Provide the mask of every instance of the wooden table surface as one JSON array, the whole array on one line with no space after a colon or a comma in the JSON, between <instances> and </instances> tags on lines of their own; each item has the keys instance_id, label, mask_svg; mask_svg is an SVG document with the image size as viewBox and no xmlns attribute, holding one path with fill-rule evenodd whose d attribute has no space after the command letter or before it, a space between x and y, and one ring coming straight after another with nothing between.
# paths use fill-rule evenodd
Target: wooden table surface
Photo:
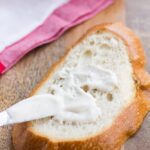
<instances>
[{"instance_id":1,"label":"wooden table surface","mask_svg":"<svg viewBox=\"0 0 150 150\"><path fill-rule=\"evenodd\" d=\"M147 69L150 73L150 0L126 0L126 20L127 26L128 26L134 30L141 39L144 47L145 49L147 60ZM144 122L141 128L136 134L132 139L131 137L125 145L125 150L150 150L150 113L149 113L144 121Z\"/></svg>"},{"instance_id":2,"label":"wooden table surface","mask_svg":"<svg viewBox=\"0 0 150 150\"><path fill-rule=\"evenodd\" d=\"M108 11L103 12L103 15L98 15L92 19L76 28L70 30L57 41L51 44L46 45L36 49L28 54L21 60L12 69L2 76L0 78L0 110L3 110L14 103L22 99L27 97L32 89L39 81L44 75L47 71L51 64L55 62L63 55L70 44L77 40L79 36L85 32L87 28L88 28L94 24L100 24L102 19L104 23L107 22L119 20L123 21L124 11L119 11L123 9L121 5L116 5ZM150 9L150 0L126 0L126 19L127 25L133 29L141 38L146 51L147 58L150 57L150 53L148 50L150 47L150 19L149 15ZM144 123L138 133L128 141L125 145L125 150L150 150L150 115L148 115L145 120ZM12 149L11 131L11 127L9 126L0 128L0 150L8 150ZM150 59L147 67L150 72ZM111 11L112 15L107 16ZM121 2L123 0L116 0ZM114 18L114 14L116 14Z\"/></svg>"}]
</instances>

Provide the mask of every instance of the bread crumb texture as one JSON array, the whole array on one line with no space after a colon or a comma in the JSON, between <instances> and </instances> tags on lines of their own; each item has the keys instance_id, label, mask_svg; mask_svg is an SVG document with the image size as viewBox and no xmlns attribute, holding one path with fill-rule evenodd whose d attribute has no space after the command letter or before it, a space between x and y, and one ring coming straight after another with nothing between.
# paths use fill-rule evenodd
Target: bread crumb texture
<instances>
[{"instance_id":1,"label":"bread crumb texture","mask_svg":"<svg viewBox=\"0 0 150 150\"><path fill-rule=\"evenodd\" d=\"M102 112L102 116L95 122L81 124L75 123L67 123L65 122L61 124L58 122L50 118L43 119L32 122L34 131L47 137L52 138L58 141L71 139L74 140L82 138L87 137L93 136L101 132L109 127L114 121L124 108L128 106L132 101L135 94L135 90L134 81L132 77L133 73L132 67L127 54L127 48L121 39L115 35L110 32L102 31L98 32L92 33L92 35L87 36L83 41L71 49L63 64L61 64L53 74L50 79L46 81L42 87L35 93L37 94L50 93L55 95L55 89L52 89L54 85L62 88L66 86L67 75L74 71L79 64L84 65L92 65L106 69L112 71L117 77L118 82L117 87L110 91L104 91L96 89L88 90L91 88L86 85L86 83L83 87L79 87L96 99L96 103L100 108ZM71 89L65 92L69 92L74 95L76 91Z\"/></svg>"}]
</instances>

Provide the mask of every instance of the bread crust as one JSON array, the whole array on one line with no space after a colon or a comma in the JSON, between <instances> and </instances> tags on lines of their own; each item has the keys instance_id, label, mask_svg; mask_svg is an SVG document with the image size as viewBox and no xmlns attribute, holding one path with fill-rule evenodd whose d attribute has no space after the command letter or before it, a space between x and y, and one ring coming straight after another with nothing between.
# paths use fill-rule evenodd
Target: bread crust
<instances>
[{"instance_id":1,"label":"bread crust","mask_svg":"<svg viewBox=\"0 0 150 150\"><path fill-rule=\"evenodd\" d=\"M149 74L145 70L145 57L144 52L139 39L132 31L120 23L116 23L114 24L110 24L97 26L87 32L75 45L79 42L83 40L85 37L93 32L100 30L107 30L112 32L118 36L123 39L128 47L128 52L131 63L133 68L134 74L134 78L136 82L136 95L132 103L122 111L120 115L115 120L114 124L103 132L98 135L89 138L76 141L60 141L58 142L48 138L36 133L32 130L31 123L25 123L19 124L14 126L13 131L13 143L16 150L119 150L124 142L132 135L137 131L141 124L144 118L150 109L150 103L148 100L150 93L149 88L150 90L150 78ZM36 87L32 92L31 95L32 96L52 74L59 65L64 62L65 59L70 50L73 46L67 51L67 54L54 65L50 69L45 77Z\"/></svg>"}]
</instances>

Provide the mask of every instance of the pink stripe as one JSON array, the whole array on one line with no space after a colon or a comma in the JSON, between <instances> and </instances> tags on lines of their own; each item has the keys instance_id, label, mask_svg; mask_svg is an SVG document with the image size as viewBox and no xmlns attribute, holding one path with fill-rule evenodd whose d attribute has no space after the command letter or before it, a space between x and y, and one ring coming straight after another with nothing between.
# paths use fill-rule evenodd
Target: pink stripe
<instances>
[{"instance_id":1,"label":"pink stripe","mask_svg":"<svg viewBox=\"0 0 150 150\"><path fill-rule=\"evenodd\" d=\"M11 67L20 59L27 53L33 49L43 44L48 43L52 41L57 39L61 35L69 28L82 22L93 16L97 13L105 8L111 4L113 0L85 0L87 1L81 0L72 0L65 4L63 5L57 9L47 18L43 24L38 27L29 34L20 40L13 44L5 48L5 49L0 55L0 63L4 64L6 67L4 71L4 68L2 72L0 69L0 73L4 73L6 71Z\"/></svg>"},{"instance_id":2,"label":"pink stripe","mask_svg":"<svg viewBox=\"0 0 150 150\"><path fill-rule=\"evenodd\" d=\"M5 71L5 66L1 63L0 64L0 74L3 73L4 69Z\"/></svg>"}]
</instances>

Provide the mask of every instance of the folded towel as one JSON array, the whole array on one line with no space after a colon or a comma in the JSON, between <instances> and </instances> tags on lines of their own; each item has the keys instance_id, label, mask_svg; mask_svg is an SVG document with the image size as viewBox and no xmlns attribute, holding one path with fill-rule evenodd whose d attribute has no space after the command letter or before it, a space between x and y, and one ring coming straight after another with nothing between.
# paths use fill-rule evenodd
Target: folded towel
<instances>
[{"instance_id":1,"label":"folded towel","mask_svg":"<svg viewBox=\"0 0 150 150\"><path fill-rule=\"evenodd\" d=\"M16 0L8 1L10 0L2 0L0 7L0 22L1 26L0 31L0 75L6 71L10 68L20 59L27 53L33 49L43 44L51 42L57 39L68 29L84 21L93 16L97 13L101 11L111 4L114 0L54 0L46 0L41 2L40 0L29 0L25 1L21 0L20 1Z\"/></svg>"}]
</instances>

